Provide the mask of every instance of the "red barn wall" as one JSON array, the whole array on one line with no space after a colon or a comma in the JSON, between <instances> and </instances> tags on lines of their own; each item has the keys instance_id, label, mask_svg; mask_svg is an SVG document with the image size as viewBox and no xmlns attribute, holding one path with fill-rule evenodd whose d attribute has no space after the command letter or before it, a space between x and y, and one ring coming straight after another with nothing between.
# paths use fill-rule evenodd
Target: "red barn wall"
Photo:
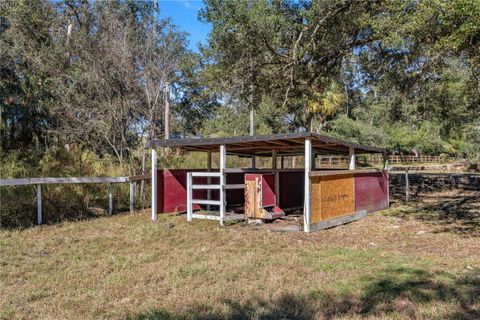
<instances>
[{"instance_id":1,"label":"red barn wall","mask_svg":"<svg viewBox=\"0 0 480 320\"><path fill-rule=\"evenodd\" d=\"M388 172L384 169L383 171L367 173L354 173L355 199L355 211L365 210L368 212L372 212L385 209L389 207L388 200Z\"/></svg>"}]
</instances>

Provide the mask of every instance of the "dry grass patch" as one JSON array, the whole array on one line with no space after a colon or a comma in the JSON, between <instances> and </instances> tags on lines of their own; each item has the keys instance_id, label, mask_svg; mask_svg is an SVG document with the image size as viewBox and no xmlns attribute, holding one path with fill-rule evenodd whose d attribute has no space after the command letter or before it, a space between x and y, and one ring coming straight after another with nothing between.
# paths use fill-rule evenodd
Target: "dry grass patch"
<instances>
[{"instance_id":1,"label":"dry grass patch","mask_svg":"<svg viewBox=\"0 0 480 320\"><path fill-rule=\"evenodd\" d=\"M70 319L81 318L185 319L300 318L396 318L469 318L474 319L480 317L480 238L473 233L458 233L451 229L439 230L437 226L417 218L414 206L409 205L372 215L362 221L311 234L296 233L284 234L271 232L269 227L248 226L242 223L223 228L214 222L198 221L188 224L183 216L162 215L157 223L151 223L146 212L33 228L21 231L0 231L1 262L0 315L4 319L19 318Z\"/></svg>"}]
</instances>

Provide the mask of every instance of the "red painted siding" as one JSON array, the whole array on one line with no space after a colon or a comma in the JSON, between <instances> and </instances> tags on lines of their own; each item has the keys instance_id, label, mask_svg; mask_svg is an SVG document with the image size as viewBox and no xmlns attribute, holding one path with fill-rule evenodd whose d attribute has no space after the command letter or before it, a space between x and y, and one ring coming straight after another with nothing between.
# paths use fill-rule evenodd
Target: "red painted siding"
<instances>
[{"instance_id":1,"label":"red painted siding","mask_svg":"<svg viewBox=\"0 0 480 320\"><path fill-rule=\"evenodd\" d=\"M262 196L261 203L263 207L271 207L276 205L275 186L275 174L271 173L260 173L256 174L252 173L253 174L245 174L245 181L251 181L257 179L261 180L262 192Z\"/></svg>"},{"instance_id":2,"label":"red painted siding","mask_svg":"<svg viewBox=\"0 0 480 320\"><path fill-rule=\"evenodd\" d=\"M388 208L388 172L383 170L382 172L370 173L358 173L354 175L355 197L355 211L366 210L368 212L372 212Z\"/></svg>"},{"instance_id":3,"label":"red painted siding","mask_svg":"<svg viewBox=\"0 0 480 320\"><path fill-rule=\"evenodd\" d=\"M280 192L279 207L283 209L294 208L299 207L303 207L304 199L304 170L300 171L287 171L279 173L280 187L279 194Z\"/></svg>"},{"instance_id":4,"label":"red painted siding","mask_svg":"<svg viewBox=\"0 0 480 320\"><path fill-rule=\"evenodd\" d=\"M203 172L208 171L199 169L194 170L190 169L176 169L172 170L162 169L157 172L158 191L157 189L157 199L158 213L181 212L186 211L187 194L186 189L186 178L187 172ZM226 198L228 205L244 205L244 189L238 190L227 190ZM227 184L244 184L244 173L229 173L227 176ZM193 190L193 198L200 199L207 199L207 190ZM207 184L207 177L194 177L194 184ZM219 195L217 190L212 190L212 199L219 199ZM194 205L193 210L201 210L201 205ZM218 178L212 178L212 184L218 183Z\"/></svg>"},{"instance_id":5,"label":"red painted siding","mask_svg":"<svg viewBox=\"0 0 480 320\"><path fill-rule=\"evenodd\" d=\"M181 212L186 210L186 177L187 171L203 171L201 170L157 170L157 176L158 186L157 199L158 213ZM193 198L206 199L207 190L193 190ZM196 178L195 182L205 184L206 182L206 178L201 177ZM202 208L198 205L194 205L193 209L198 210Z\"/></svg>"}]
</instances>

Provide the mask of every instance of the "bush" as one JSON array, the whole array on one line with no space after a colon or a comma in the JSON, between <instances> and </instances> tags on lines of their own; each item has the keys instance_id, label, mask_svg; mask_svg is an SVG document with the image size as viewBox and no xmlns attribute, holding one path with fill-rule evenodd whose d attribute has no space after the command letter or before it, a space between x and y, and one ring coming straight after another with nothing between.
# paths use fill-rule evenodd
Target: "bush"
<instances>
[{"instance_id":1,"label":"bush","mask_svg":"<svg viewBox=\"0 0 480 320\"><path fill-rule=\"evenodd\" d=\"M17 152L12 152L1 159L1 178L48 177L128 176L131 169L127 166L121 166L111 157L99 157L89 150L84 150L78 146L73 146L69 150L62 148L53 148L44 153L36 163L30 160L35 156L27 156ZM108 207L108 186L104 184L51 184L42 186L42 202L44 221L50 223L61 221L67 219L82 219L105 214ZM34 224L36 213L36 186L13 186L0 188L0 226L9 228L28 227ZM122 183L113 185L114 210L119 211L129 210L129 184ZM145 199L148 199L149 187L145 189Z\"/></svg>"},{"instance_id":2,"label":"bush","mask_svg":"<svg viewBox=\"0 0 480 320\"><path fill-rule=\"evenodd\" d=\"M342 115L327 124L325 132L327 134L338 138L343 139L356 143L367 145L384 147L387 146L388 137L382 129L373 126L360 120L354 120L343 115Z\"/></svg>"}]
</instances>

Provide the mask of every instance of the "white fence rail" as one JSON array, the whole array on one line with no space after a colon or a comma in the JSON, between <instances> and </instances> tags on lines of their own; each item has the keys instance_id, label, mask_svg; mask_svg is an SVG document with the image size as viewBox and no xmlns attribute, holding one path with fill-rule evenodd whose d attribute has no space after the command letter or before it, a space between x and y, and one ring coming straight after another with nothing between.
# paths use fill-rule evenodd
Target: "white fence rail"
<instances>
[{"instance_id":1,"label":"white fence rail","mask_svg":"<svg viewBox=\"0 0 480 320\"><path fill-rule=\"evenodd\" d=\"M37 223L38 225L42 224L43 217L42 216L42 185L47 184L74 184L97 183L108 183L108 212L110 216L113 211L113 183L130 183L129 192L130 190L130 212L134 212L134 201L135 185L137 181L150 179L150 175L139 175L141 176L121 177L79 177L57 178L34 178L12 179L0 179L0 187L15 186L36 185L37 193Z\"/></svg>"},{"instance_id":2,"label":"white fence rail","mask_svg":"<svg viewBox=\"0 0 480 320\"><path fill-rule=\"evenodd\" d=\"M243 215L238 215L226 216L225 212L226 210L226 196L225 191L228 189L241 189L245 188L244 184L235 184L227 185L225 174L218 172L187 172L187 221L192 221L193 218L219 221L222 226L225 221L243 219ZM207 214L197 214L193 213L193 204L201 204L208 205L208 210L210 214L210 205L219 206L219 215ZM203 177L212 178L219 177L219 184L193 184L193 177ZM208 190L207 195L208 199L193 199L193 190ZM220 195L219 200L211 200L211 190L219 190Z\"/></svg>"}]
</instances>

